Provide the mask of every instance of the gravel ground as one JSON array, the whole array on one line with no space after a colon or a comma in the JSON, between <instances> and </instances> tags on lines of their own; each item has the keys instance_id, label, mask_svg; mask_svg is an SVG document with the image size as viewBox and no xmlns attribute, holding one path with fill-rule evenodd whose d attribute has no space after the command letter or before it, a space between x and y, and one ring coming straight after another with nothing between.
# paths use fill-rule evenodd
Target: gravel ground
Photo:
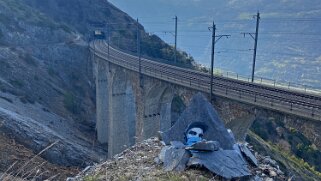
<instances>
[{"instance_id":1,"label":"gravel ground","mask_svg":"<svg viewBox=\"0 0 321 181\"><path fill-rule=\"evenodd\" d=\"M189 168L182 172L165 172L162 167L162 164L156 161L161 149L163 146L161 141L157 138L151 138L149 139L137 144L114 157L114 158L103 163L92 167L87 168L75 177L68 180L73 181L92 180L96 181L101 180L111 181L115 180L149 181L166 180L185 181L223 180L223 179L203 168ZM259 162L259 168L250 167L252 174L263 181L286 180L286 178L281 171L277 172L277 165L272 159L256 154ZM249 177L244 180L251 180ZM269 161L274 163L272 164L268 163Z\"/></svg>"}]
</instances>

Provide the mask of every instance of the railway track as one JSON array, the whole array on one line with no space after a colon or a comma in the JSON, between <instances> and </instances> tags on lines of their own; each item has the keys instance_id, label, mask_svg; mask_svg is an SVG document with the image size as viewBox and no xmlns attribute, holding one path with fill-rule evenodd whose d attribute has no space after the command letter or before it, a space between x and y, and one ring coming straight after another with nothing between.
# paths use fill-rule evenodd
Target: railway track
<instances>
[{"instance_id":1,"label":"railway track","mask_svg":"<svg viewBox=\"0 0 321 181\"><path fill-rule=\"evenodd\" d=\"M307 118L321 121L321 96L307 93L259 84L218 76L214 76L213 85L213 94L248 103L262 107L296 115ZM210 75L196 70L182 68L142 58L139 68L139 61L138 57L123 52L112 47L108 49L108 45L105 41L97 40L92 42L90 47L96 56L128 69L138 72L140 69L142 74L163 80L197 90L208 93L210 92Z\"/></svg>"}]
</instances>

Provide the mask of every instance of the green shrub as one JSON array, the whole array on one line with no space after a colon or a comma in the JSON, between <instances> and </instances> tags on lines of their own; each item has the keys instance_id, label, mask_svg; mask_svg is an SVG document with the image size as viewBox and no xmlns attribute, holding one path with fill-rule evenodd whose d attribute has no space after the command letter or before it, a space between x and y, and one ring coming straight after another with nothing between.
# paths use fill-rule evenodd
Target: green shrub
<instances>
[{"instance_id":1,"label":"green shrub","mask_svg":"<svg viewBox=\"0 0 321 181\"><path fill-rule=\"evenodd\" d=\"M20 58L26 62L28 64L36 67L37 65L38 67L37 61L33 58L31 54L27 53L24 54L20 55L19 54L19 58Z\"/></svg>"},{"instance_id":2,"label":"green shrub","mask_svg":"<svg viewBox=\"0 0 321 181\"><path fill-rule=\"evenodd\" d=\"M87 175L89 176L86 176L84 177L84 181L98 181L98 176L97 175L93 176Z\"/></svg>"},{"instance_id":3,"label":"green shrub","mask_svg":"<svg viewBox=\"0 0 321 181\"><path fill-rule=\"evenodd\" d=\"M7 16L1 13L0 16L0 22L6 25L10 24L11 23L11 19Z\"/></svg>"},{"instance_id":4,"label":"green shrub","mask_svg":"<svg viewBox=\"0 0 321 181\"><path fill-rule=\"evenodd\" d=\"M11 68L10 64L6 61L9 61L7 59L3 59L1 60L0 61L0 70L3 70Z\"/></svg>"},{"instance_id":5,"label":"green shrub","mask_svg":"<svg viewBox=\"0 0 321 181\"><path fill-rule=\"evenodd\" d=\"M28 96L22 96L21 98L20 96L20 101L25 104L27 103L34 104L35 102L35 101L32 97Z\"/></svg>"},{"instance_id":6,"label":"green shrub","mask_svg":"<svg viewBox=\"0 0 321 181\"><path fill-rule=\"evenodd\" d=\"M0 96L0 98L6 100L8 102L13 103L12 99L6 97ZM0 83L1 83L1 82L0 81Z\"/></svg>"},{"instance_id":7,"label":"green shrub","mask_svg":"<svg viewBox=\"0 0 321 181\"><path fill-rule=\"evenodd\" d=\"M68 92L64 94L64 101L63 101L65 108L69 111L74 114L79 114L80 112L80 107L79 100L77 100L77 97L73 94L70 92Z\"/></svg>"},{"instance_id":8,"label":"green shrub","mask_svg":"<svg viewBox=\"0 0 321 181\"><path fill-rule=\"evenodd\" d=\"M182 99L178 96L174 96L173 100L172 101L172 111L177 113L181 113L185 108L186 107Z\"/></svg>"},{"instance_id":9,"label":"green shrub","mask_svg":"<svg viewBox=\"0 0 321 181\"><path fill-rule=\"evenodd\" d=\"M292 133L296 133L296 129L292 127L290 127L290 132Z\"/></svg>"},{"instance_id":10,"label":"green shrub","mask_svg":"<svg viewBox=\"0 0 321 181\"><path fill-rule=\"evenodd\" d=\"M50 66L47 70L48 74L52 77L54 77L56 74L57 76L57 74L53 68L51 67Z\"/></svg>"},{"instance_id":11,"label":"green shrub","mask_svg":"<svg viewBox=\"0 0 321 181\"><path fill-rule=\"evenodd\" d=\"M39 81L39 77L36 75L34 75L34 79L35 81Z\"/></svg>"},{"instance_id":12,"label":"green shrub","mask_svg":"<svg viewBox=\"0 0 321 181\"><path fill-rule=\"evenodd\" d=\"M24 84L23 81L19 80L11 80L9 81L14 87L21 88L25 85Z\"/></svg>"},{"instance_id":13,"label":"green shrub","mask_svg":"<svg viewBox=\"0 0 321 181\"><path fill-rule=\"evenodd\" d=\"M0 39L2 39L4 35L3 34L2 30L0 28Z\"/></svg>"}]
</instances>

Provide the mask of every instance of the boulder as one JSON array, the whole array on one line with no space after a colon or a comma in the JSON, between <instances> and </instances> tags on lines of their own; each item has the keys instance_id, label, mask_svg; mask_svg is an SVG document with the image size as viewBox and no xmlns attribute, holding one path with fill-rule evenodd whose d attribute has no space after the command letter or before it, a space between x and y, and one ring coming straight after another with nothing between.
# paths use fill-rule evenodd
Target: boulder
<instances>
[{"instance_id":1,"label":"boulder","mask_svg":"<svg viewBox=\"0 0 321 181\"><path fill-rule=\"evenodd\" d=\"M186 150L190 150L205 151L216 151L220 149L220 144L216 141L203 141L195 143L194 144L188 147L186 147Z\"/></svg>"},{"instance_id":2,"label":"boulder","mask_svg":"<svg viewBox=\"0 0 321 181\"><path fill-rule=\"evenodd\" d=\"M190 154L189 152L184 149L177 149L171 146L165 152L164 163L164 167L165 171L184 171L191 155Z\"/></svg>"},{"instance_id":3,"label":"boulder","mask_svg":"<svg viewBox=\"0 0 321 181\"><path fill-rule=\"evenodd\" d=\"M164 163L165 155L166 151L171 147L169 146L164 146L161 150L158 156L159 160L163 163Z\"/></svg>"},{"instance_id":4,"label":"boulder","mask_svg":"<svg viewBox=\"0 0 321 181\"><path fill-rule=\"evenodd\" d=\"M185 143L185 133L188 126L193 122L204 122L208 127L207 131L204 134L204 139L209 140L214 140L219 142L221 147L224 149L232 150L235 142L234 138L228 132L214 107L201 93L197 93L192 99L189 106L187 107L173 126L168 130L162 133L161 134L162 139L166 144L170 144L171 141L180 141Z\"/></svg>"},{"instance_id":5,"label":"boulder","mask_svg":"<svg viewBox=\"0 0 321 181\"><path fill-rule=\"evenodd\" d=\"M245 144L239 144L239 149L240 147L241 152L249 162L257 167L258 166L258 162L256 158L252 153L247 147Z\"/></svg>"},{"instance_id":6,"label":"boulder","mask_svg":"<svg viewBox=\"0 0 321 181\"><path fill-rule=\"evenodd\" d=\"M177 149L185 149L186 145L185 146L182 142L178 141L172 141L170 142L171 146L172 146Z\"/></svg>"}]
</instances>

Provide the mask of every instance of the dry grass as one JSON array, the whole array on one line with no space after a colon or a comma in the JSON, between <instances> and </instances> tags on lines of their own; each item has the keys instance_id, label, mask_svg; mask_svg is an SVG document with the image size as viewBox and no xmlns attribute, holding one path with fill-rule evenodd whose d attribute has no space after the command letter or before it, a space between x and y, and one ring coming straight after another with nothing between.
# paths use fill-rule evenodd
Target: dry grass
<instances>
[{"instance_id":1,"label":"dry grass","mask_svg":"<svg viewBox=\"0 0 321 181\"><path fill-rule=\"evenodd\" d=\"M44 175L40 168L42 168L46 162L43 162L38 165L36 165L32 167L28 167L36 158L40 157L40 155L48 150L58 143L60 141L55 141L55 142L51 144L44 149L36 155L34 156L29 160L24 163L21 167L16 170L13 170L14 166L18 163L17 161L12 164L4 173L0 178L1 181L7 181L18 180L16 181L23 180L34 180L43 175Z\"/></svg>"},{"instance_id":2,"label":"dry grass","mask_svg":"<svg viewBox=\"0 0 321 181\"><path fill-rule=\"evenodd\" d=\"M76 168L70 168L62 167L49 163L40 156L58 143L56 142L51 144L37 154L33 154L32 151L17 143L12 139L7 138L5 135L0 135L0 172L5 173L0 176L0 181L10 181L31 180L35 178L42 180L64 180L68 177L74 175L80 171Z\"/></svg>"}]
</instances>

